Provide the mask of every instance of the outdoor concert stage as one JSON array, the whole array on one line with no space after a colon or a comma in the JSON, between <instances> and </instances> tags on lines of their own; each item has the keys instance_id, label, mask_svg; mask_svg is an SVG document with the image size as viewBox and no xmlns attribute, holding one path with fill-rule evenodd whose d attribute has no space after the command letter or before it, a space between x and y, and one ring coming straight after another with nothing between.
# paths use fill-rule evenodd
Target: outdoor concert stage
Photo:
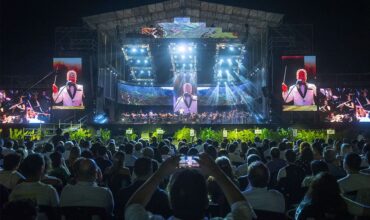
<instances>
[{"instance_id":1,"label":"outdoor concert stage","mask_svg":"<svg viewBox=\"0 0 370 220\"><path fill-rule=\"evenodd\" d=\"M5 127L30 127L45 126L50 123L54 127L62 123L73 123L122 129L133 127L140 129L151 129L155 127L166 127L170 130L186 126L196 127L227 127L231 128L252 127L279 127L303 124L307 127L325 127L331 123L350 123L350 126L369 121L368 89L364 88L352 88L334 87L322 83L316 69L316 57L313 53L312 25L284 25L282 14L193 0L171 0L163 2L84 17L85 26L57 28L55 45L57 57L52 60L54 70L32 85L27 88L0 88L0 124ZM48 82L47 88L39 88L38 82Z\"/></svg>"}]
</instances>

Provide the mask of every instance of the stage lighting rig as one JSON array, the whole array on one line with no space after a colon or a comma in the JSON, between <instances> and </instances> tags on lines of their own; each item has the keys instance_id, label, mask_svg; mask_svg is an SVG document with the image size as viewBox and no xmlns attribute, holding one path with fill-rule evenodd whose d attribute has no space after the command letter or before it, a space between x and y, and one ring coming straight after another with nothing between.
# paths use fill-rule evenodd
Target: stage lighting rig
<instances>
[{"instance_id":1,"label":"stage lighting rig","mask_svg":"<svg viewBox=\"0 0 370 220\"><path fill-rule=\"evenodd\" d=\"M196 52L196 44L192 42L188 42L190 43L170 43L169 46L169 50L171 59L172 67L174 74L195 74L197 70L196 67L197 62L196 57L195 50Z\"/></svg>"},{"instance_id":2,"label":"stage lighting rig","mask_svg":"<svg viewBox=\"0 0 370 220\"><path fill-rule=\"evenodd\" d=\"M149 44L129 44L123 46L122 49L125 59L127 62L130 70L130 74L131 78L130 77L129 81L134 82L138 84L143 81L147 80L152 83L155 81L155 75L153 74L152 67L152 58L150 49Z\"/></svg>"},{"instance_id":3,"label":"stage lighting rig","mask_svg":"<svg viewBox=\"0 0 370 220\"><path fill-rule=\"evenodd\" d=\"M221 82L226 81L231 82L238 81L240 69L245 52L245 46L239 43L220 43L216 45L216 52L214 70L214 78L216 82Z\"/></svg>"}]
</instances>

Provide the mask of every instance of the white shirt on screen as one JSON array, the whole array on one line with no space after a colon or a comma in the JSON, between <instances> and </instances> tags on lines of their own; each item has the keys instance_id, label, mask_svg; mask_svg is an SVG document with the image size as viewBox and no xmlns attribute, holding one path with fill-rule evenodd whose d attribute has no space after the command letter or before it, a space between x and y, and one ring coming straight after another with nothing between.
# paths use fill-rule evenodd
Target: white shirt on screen
<instances>
[{"instance_id":1,"label":"white shirt on screen","mask_svg":"<svg viewBox=\"0 0 370 220\"><path fill-rule=\"evenodd\" d=\"M306 91L305 86L301 85L294 85L290 86L288 91L282 93L282 97L283 97L285 103L288 103L292 101L294 102L294 105L301 106L315 105L314 97L316 96L316 87L314 84L306 83L307 90Z\"/></svg>"},{"instance_id":2,"label":"white shirt on screen","mask_svg":"<svg viewBox=\"0 0 370 220\"><path fill-rule=\"evenodd\" d=\"M83 106L83 100L82 102L83 96L83 85L78 84L74 84L76 85L76 91L74 91L75 87L71 86L63 86L60 88L58 93L54 93L52 94L54 102L57 103L63 103L63 106Z\"/></svg>"}]
</instances>

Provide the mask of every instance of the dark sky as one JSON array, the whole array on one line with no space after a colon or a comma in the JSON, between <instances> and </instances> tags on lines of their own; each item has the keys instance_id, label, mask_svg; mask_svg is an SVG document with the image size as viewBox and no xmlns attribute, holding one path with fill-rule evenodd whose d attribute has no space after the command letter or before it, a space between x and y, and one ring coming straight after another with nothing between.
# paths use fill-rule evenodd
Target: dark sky
<instances>
[{"instance_id":1,"label":"dark sky","mask_svg":"<svg viewBox=\"0 0 370 220\"><path fill-rule=\"evenodd\" d=\"M1 49L0 70L0 75L31 75L37 77L44 75L51 69L51 61L54 51L54 28L58 26L74 26L83 24L81 17L102 12L112 11L148 3L154 3L160 1L116 0L54 0L50 1L40 0L33 1L27 0L0 0L1 15L0 45ZM224 3L232 5L283 13L285 14L285 22L300 24L314 24L314 47L315 53L318 57L318 72L326 73L359 72L370 72L370 1L364 0L349 1L333 0L328 1L324 0L309 1L305 0L286 1L272 0L255 0L223 1L218 0L209 2Z\"/></svg>"}]
</instances>

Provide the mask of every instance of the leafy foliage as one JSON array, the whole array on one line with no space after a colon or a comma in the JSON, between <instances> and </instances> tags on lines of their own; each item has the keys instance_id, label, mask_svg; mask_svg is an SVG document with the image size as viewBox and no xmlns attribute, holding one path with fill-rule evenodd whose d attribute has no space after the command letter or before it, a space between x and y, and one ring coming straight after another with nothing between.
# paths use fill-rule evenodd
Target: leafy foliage
<instances>
[{"instance_id":1,"label":"leafy foliage","mask_svg":"<svg viewBox=\"0 0 370 220\"><path fill-rule=\"evenodd\" d=\"M90 138L94 135L93 134L92 130L89 129L79 128L76 130L70 131L70 138L73 140L75 140L79 142L80 140L87 139L92 139Z\"/></svg>"},{"instance_id":2,"label":"leafy foliage","mask_svg":"<svg viewBox=\"0 0 370 220\"><path fill-rule=\"evenodd\" d=\"M179 140L178 141L185 139L189 142L191 141L190 130L190 128L185 127L175 132L174 136L175 140Z\"/></svg>"},{"instance_id":3,"label":"leafy foliage","mask_svg":"<svg viewBox=\"0 0 370 220\"><path fill-rule=\"evenodd\" d=\"M100 130L101 139L103 142L104 143L108 143L108 142L111 138L111 131L107 129L100 129L99 132Z\"/></svg>"}]
</instances>

